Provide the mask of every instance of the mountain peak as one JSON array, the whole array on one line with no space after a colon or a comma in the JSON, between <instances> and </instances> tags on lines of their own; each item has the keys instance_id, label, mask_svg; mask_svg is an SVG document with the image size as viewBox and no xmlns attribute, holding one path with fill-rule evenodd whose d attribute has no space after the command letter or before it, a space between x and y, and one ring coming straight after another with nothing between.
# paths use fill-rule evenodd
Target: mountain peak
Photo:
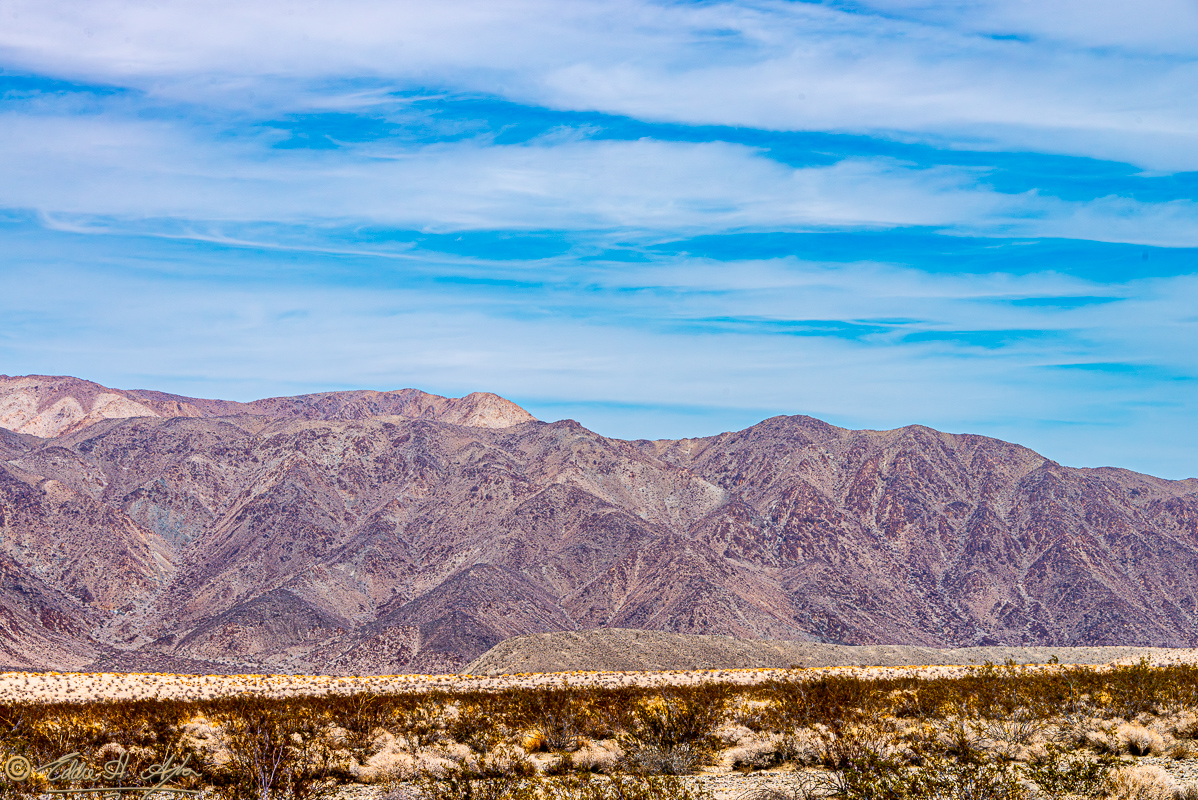
<instances>
[{"instance_id":1,"label":"mountain peak","mask_svg":"<svg viewBox=\"0 0 1198 800\"><path fill-rule=\"evenodd\" d=\"M428 419L469 427L502 428L536 420L526 410L497 395L479 391L460 398L448 398L409 388L392 391L354 390L268 398L247 403L182 396L151 390L118 390L76 377L36 375L16 376L0 375L0 427L44 438L53 438L81 430L104 420L143 417L173 418L180 417L199 418L244 415L264 416L272 419L345 420L398 415L414 419Z\"/></svg>"}]
</instances>

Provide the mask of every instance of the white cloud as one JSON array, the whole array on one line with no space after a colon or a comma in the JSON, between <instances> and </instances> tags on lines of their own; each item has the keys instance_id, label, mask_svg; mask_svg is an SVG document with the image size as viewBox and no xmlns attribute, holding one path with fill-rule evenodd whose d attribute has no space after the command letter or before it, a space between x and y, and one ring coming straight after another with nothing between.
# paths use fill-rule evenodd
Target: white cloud
<instances>
[{"instance_id":1,"label":"white cloud","mask_svg":"<svg viewBox=\"0 0 1198 800\"><path fill-rule=\"evenodd\" d=\"M971 2L936 0L865 0L865 7L905 17L948 25L958 30L991 35L1018 35L1040 38L1086 48L1115 48L1152 55L1193 56L1198 50L1198 6L1189 0L1155 0L1151 2L1131 3L1109 0L981 0Z\"/></svg>"},{"instance_id":2,"label":"white cloud","mask_svg":"<svg viewBox=\"0 0 1198 800\"><path fill-rule=\"evenodd\" d=\"M1198 169L1198 108L1191 101L1198 88L1198 22L1192 4L1169 0L1124 4L1070 0L960 4L895 2L875 4L879 13L853 13L814 3L765 2L670 4L616 0L567 3L462 1L438 4L349 0L308 2L206 0L166 4L104 0L86 4L9 0L0 27L0 52L10 64L52 73L139 86L152 94L235 107L270 105L315 107L370 101L370 93L342 82L366 80L398 87L435 87L492 93L522 102L572 109L592 109L649 119L787 130L829 130L913 136L966 146L1021 148L1125 160L1155 170ZM1027 40L995 40L990 34L1010 33Z\"/></svg>"},{"instance_id":3,"label":"white cloud","mask_svg":"<svg viewBox=\"0 0 1198 800\"><path fill-rule=\"evenodd\" d=\"M198 138L176 124L104 117L40 117L11 114L0 117L7 143L0 153L0 206L35 209L51 220L63 214L125 219L168 218L203 221L307 223L350 221L437 231L480 229L544 229L697 232L922 226L982 234L1070 237L1171 246L1198 246L1198 215L1193 202L1146 203L1115 197L1086 202L1065 201L1032 193L1004 195L985 186L985 172L963 168L919 167L884 158L848 158L827 166L793 168L772 160L752 148L720 142L549 140L501 147L474 141L391 150L373 145L334 151L274 150L257 141L220 142Z\"/></svg>"}]
</instances>

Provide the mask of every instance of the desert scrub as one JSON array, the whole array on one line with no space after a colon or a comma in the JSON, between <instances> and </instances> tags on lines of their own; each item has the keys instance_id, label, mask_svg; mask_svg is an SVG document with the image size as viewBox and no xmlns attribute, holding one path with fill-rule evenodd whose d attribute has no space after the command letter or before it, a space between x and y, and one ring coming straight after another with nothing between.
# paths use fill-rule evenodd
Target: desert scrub
<instances>
[{"instance_id":1,"label":"desert scrub","mask_svg":"<svg viewBox=\"0 0 1198 800\"><path fill-rule=\"evenodd\" d=\"M439 698L428 698L403 706L391 721L389 728L410 752L415 753L418 749L428 747L448 737L448 729L462 714L462 708ZM478 714L478 709L467 708L466 713L472 717Z\"/></svg>"},{"instance_id":2,"label":"desert scrub","mask_svg":"<svg viewBox=\"0 0 1198 800\"><path fill-rule=\"evenodd\" d=\"M1095 797L1101 795L1107 783L1110 771L1117 762L1111 757L1089 758L1083 753L1070 753L1058 746L1053 745L1046 748L1043 760L1027 765L1026 774L1048 797L1080 796L1085 797Z\"/></svg>"},{"instance_id":3,"label":"desert scrub","mask_svg":"<svg viewBox=\"0 0 1198 800\"><path fill-rule=\"evenodd\" d=\"M876 714L882 701L877 690L882 687L872 686L870 681L851 677L831 676L809 682L797 681L771 681L762 685L756 694L763 703L761 710L761 723L778 730L806 727L816 723L832 725L850 722ZM891 686L886 686L883 691L889 690Z\"/></svg>"},{"instance_id":4,"label":"desert scrub","mask_svg":"<svg viewBox=\"0 0 1198 800\"><path fill-rule=\"evenodd\" d=\"M68 753L79 753L91 763L102 765L115 753L129 754L131 772L160 761L172 754L181 754L184 749L183 724L191 712L187 704L176 702L128 701L79 704L60 703L8 705L0 706L0 747L5 754L20 754L35 765L48 763Z\"/></svg>"},{"instance_id":5,"label":"desert scrub","mask_svg":"<svg viewBox=\"0 0 1198 800\"><path fill-rule=\"evenodd\" d=\"M557 689L537 692L529 692L524 695L518 721L525 730L524 748L531 753L540 750L552 752L567 752L577 750L581 744L581 738L587 731L589 714L584 700L575 692Z\"/></svg>"},{"instance_id":6,"label":"desert scrub","mask_svg":"<svg viewBox=\"0 0 1198 800\"><path fill-rule=\"evenodd\" d=\"M1010 795L1000 776L1019 774L1050 796L1093 793L1094 753L1185 756L1198 730L1198 670L1191 666L1152 667L1140 664L1113 668L1027 668L990 665L937 677L894 669L877 678L819 672L784 674L750 685L705 683L695 674L686 686L564 685L562 680L490 690L450 691L435 687L398 693L364 692L365 679L329 679L330 694L268 699L270 678L249 675L242 683L256 696L200 700L0 704L0 748L41 765L68 752L79 752L95 767L123 752L142 765L190 753L205 782L229 798L317 794L335 783L380 783L468 770L472 781L518 779L533 787L529 765L562 779L583 773L655 775L692 772L709 763L737 769L822 765L840 777L864 767L881 791L965 792L969 786L992 786ZM932 782L931 765L941 766L956 783ZM483 792L484 784L458 784L461 791ZM142 676L160 687L168 676ZM596 778L595 786L621 786Z\"/></svg>"},{"instance_id":7,"label":"desert scrub","mask_svg":"<svg viewBox=\"0 0 1198 800\"><path fill-rule=\"evenodd\" d=\"M447 712L445 719L445 735L452 741L465 745L478 752L485 752L497 745L512 731L508 720L512 715L512 704L506 697L484 693L471 693L458 696L453 712Z\"/></svg>"},{"instance_id":8,"label":"desert scrub","mask_svg":"<svg viewBox=\"0 0 1198 800\"><path fill-rule=\"evenodd\" d=\"M757 732L767 729L773 716L773 701L766 699L759 699L746 693L730 702L728 712L730 720L736 724Z\"/></svg>"},{"instance_id":9,"label":"desert scrub","mask_svg":"<svg viewBox=\"0 0 1198 800\"><path fill-rule=\"evenodd\" d=\"M402 699L398 697L364 692L358 692L345 697L331 698L322 716L335 721L338 726L349 732L353 744L358 747L364 747L371 736L377 729L389 727L393 720L402 713Z\"/></svg>"},{"instance_id":10,"label":"desert scrub","mask_svg":"<svg viewBox=\"0 0 1198 800\"><path fill-rule=\"evenodd\" d=\"M727 696L719 687L705 686L690 692L665 692L640 700L630 710L621 741L625 751L625 764L631 772L642 775L653 774L675 775L689 774L708 761L716 743L715 730L723 719Z\"/></svg>"},{"instance_id":11,"label":"desert scrub","mask_svg":"<svg viewBox=\"0 0 1198 800\"><path fill-rule=\"evenodd\" d=\"M1008 764L980 759L953 759L939 756L926 758L916 767L875 753L864 752L842 770L827 774L822 790L816 793L842 800L911 800L926 798L930 800L1023 800L1028 794L1021 781L1018 769Z\"/></svg>"},{"instance_id":12,"label":"desert scrub","mask_svg":"<svg viewBox=\"0 0 1198 800\"><path fill-rule=\"evenodd\" d=\"M523 778L514 776L482 777L466 772L457 772L438 778L426 778L419 783L423 800L710 800L710 796L690 789L673 776L642 776L630 775L606 777L594 777L587 774L552 777Z\"/></svg>"},{"instance_id":13,"label":"desert scrub","mask_svg":"<svg viewBox=\"0 0 1198 800\"><path fill-rule=\"evenodd\" d=\"M724 751L720 758L721 763L734 770L741 771L749 771L768 768L779 765L786 757L780 735L763 735L751 734L742 738L732 747Z\"/></svg>"},{"instance_id":14,"label":"desert scrub","mask_svg":"<svg viewBox=\"0 0 1198 800\"><path fill-rule=\"evenodd\" d=\"M229 759L222 767L207 764L209 774L217 786L216 795L234 800L272 800L283 797L296 800L324 797L331 793L338 782L346 778L345 765L336 763L328 743L324 740L320 717L302 714L302 705L287 701L273 703L256 698L225 702L211 714L212 719L221 728Z\"/></svg>"},{"instance_id":15,"label":"desert scrub","mask_svg":"<svg viewBox=\"0 0 1198 800\"><path fill-rule=\"evenodd\" d=\"M568 767L577 772L615 773L619 771L625 759L625 754L617 739L598 739L586 741L580 749L570 754Z\"/></svg>"}]
</instances>

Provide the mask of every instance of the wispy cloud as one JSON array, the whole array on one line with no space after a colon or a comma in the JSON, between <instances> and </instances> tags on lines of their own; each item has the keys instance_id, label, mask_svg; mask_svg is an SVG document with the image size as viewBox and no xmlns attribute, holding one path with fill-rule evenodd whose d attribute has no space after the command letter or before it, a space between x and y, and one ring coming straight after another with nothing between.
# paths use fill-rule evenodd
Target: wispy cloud
<instances>
[{"instance_id":1,"label":"wispy cloud","mask_svg":"<svg viewBox=\"0 0 1198 800\"><path fill-rule=\"evenodd\" d=\"M121 386L149 385L185 392L246 398L314 389L414 385L455 395L483 387L512 397L547 417L567 412L611 435L650 437L709 433L775 413L807 412L845 425L886 428L913 422L1006 436L1074 464L1117 464L1185 475L1193 436L1186 427L1161 437L1145 433L1158 420L1193 415L1198 359L1192 352L1198 284L1187 276L1110 285L1048 273L939 276L886 264L819 264L790 259L727 263L672 256L638 264L490 262L444 258L438 268L394 269L376 260L347 265L348 280L323 258L212 247L181 252L172 244L89 239L71 259L10 270L1 307L9 336L0 346L8 370L80 373ZM3 244L22 262L40 249L38 241L66 234L41 233L26 243L11 229ZM1134 424L1146 402L1156 404L1153 418ZM192 265L190 272L171 271L172 257ZM1070 437L1045 422L1070 423Z\"/></svg>"},{"instance_id":2,"label":"wispy cloud","mask_svg":"<svg viewBox=\"0 0 1198 800\"><path fill-rule=\"evenodd\" d=\"M1189 200L1147 203L1120 196L1071 202L1034 193L1001 193L987 186L984 171L957 167L925 167L884 158L846 158L827 166L792 168L748 147L720 142L598 141L570 137L510 145L472 141L402 148L370 143L332 150L275 150L254 141L227 143L201 139L171 123L89 117L40 117L0 116L9 145L0 154L0 204L44 213L141 218L177 217L201 221L276 222L356 220L425 230L516 229L602 230L686 233L741 230L787 230L921 226L985 234L1064 237L1170 246L1198 246L1198 208Z\"/></svg>"},{"instance_id":3,"label":"wispy cloud","mask_svg":"<svg viewBox=\"0 0 1198 800\"><path fill-rule=\"evenodd\" d=\"M838 130L930 138L959 146L1020 147L1130 161L1154 169L1195 169L1198 112L1189 101L1198 85L1198 21L1191 5L1175 0L1129 4L1060 2L1037 4L1034 11L1008 3L944 4L876 3L850 10L832 4L771 2L710 3L594 2L447 3L317 2L302 6L271 0L158 4L110 0L87 4L11 2L0 42L11 63L32 70L137 86L152 95L231 108L361 107L377 97L364 82L397 88L438 86L562 108L599 110L650 119L786 130Z\"/></svg>"}]
</instances>

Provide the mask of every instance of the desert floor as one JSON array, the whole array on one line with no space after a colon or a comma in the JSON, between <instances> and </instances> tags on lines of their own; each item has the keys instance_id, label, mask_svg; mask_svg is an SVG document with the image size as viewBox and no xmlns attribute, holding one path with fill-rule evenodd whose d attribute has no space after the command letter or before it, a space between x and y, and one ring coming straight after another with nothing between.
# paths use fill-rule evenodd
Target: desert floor
<instances>
[{"instance_id":1,"label":"desert floor","mask_svg":"<svg viewBox=\"0 0 1198 800\"><path fill-rule=\"evenodd\" d=\"M977 664L890 666L817 666L789 669L711 669L664 671L603 671L496 675L412 675L347 677L279 675L204 675L97 673L0 673L0 703L74 702L138 699L196 700L250 695L274 698L369 693L501 691L512 688L603 687L636 686L646 687L695 685L709 682L750 685L775 679L804 681L834 675L879 679L899 677L942 678L968 674ZM815 771L785 767L741 774L724 767L705 767L701 774L683 778L688 784L718 800L749 799L765 788L776 789L784 796L794 797L798 786ZM1022 672L1058 671L1082 664L1101 672L1117 664L1132 664L1144 659L1155 665L1198 663L1198 650L1149 648L1072 648L1073 663L1024 664ZM417 800L415 786L403 784L389 786L343 785L334 795L340 800ZM1168 772L1180 784L1198 784L1198 758L1139 758L1136 763L1154 763ZM1106 664L1095 663L1100 657L1119 656Z\"/></svg>"},{"instance_id":2,"label":"desert floor","mask_svg":"<svg viewBox=\"0 0 1198 800\"><path fill-rule=\"evenodd\" d=\"M774 679L795 680L815 679L824 675L849 675L870 678L913 676L932 678L949 677L967 672L976 666L958 664L950 665L879 666L820 666L789 669L766 668L675 670L662 671L533 673L481 676L452 674L339 677L316 675L201 675L142 673L96 673L20 672L0 673L0 702L84 702L131 699L164 699L195 700L231 696L295 697L366 692L397 693L432 691L501 691L506 689L581 686L683 686L710 682L749 685ZM1079 664L1102 666L1096 657L1118 655L1108 664L1131 664L1145 658L1153 665L1198 663L1198 649L1130 648L1069 648L1070 662L1023 665L1024 670L1056 670ZM991 663L1003 663L997 656ZM998 657L1002 648L994 648Z\"/></svg>"}]
</instances>

